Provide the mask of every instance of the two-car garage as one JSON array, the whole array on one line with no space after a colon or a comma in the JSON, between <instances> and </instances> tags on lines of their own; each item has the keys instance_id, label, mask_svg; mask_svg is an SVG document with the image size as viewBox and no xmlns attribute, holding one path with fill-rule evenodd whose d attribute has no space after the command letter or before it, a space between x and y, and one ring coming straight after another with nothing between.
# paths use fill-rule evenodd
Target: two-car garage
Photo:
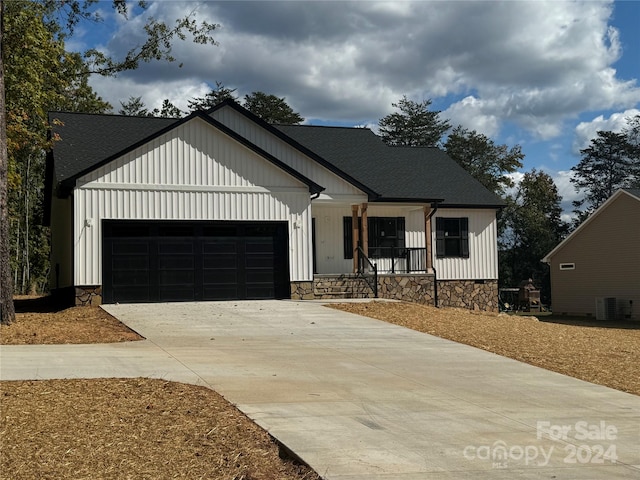
<instances>
[{"instance_id":1,"label":"two-car garage","mask_svg":"<svg viewBox=\"0 0 640 480\"><path fill-rule=\"evenodd\" d=\"M153 302L285 298L290 295L288 254L288 231L286 222L162 221L103 220L103 303Z\"/></svg>"}]
</instances>

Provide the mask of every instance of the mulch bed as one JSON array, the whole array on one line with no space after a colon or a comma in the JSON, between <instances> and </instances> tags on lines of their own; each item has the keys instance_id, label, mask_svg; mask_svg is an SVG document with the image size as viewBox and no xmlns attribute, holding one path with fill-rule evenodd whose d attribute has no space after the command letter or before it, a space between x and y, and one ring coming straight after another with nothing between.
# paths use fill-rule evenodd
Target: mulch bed
<instances>
[{"instance_id":1,"label":"mulch bed","mask_svg":"<svg viewBox=\"0 0 640 480\"><path fill-rule=\"evenodd\" d=\"M479 348L563 374L630 393L640 396L640 322L617 323L588 321L584 319L567 320L562 318L525 316L479 313L461 309L437 308L409 303L372 302L331 304L330 307L374 318Z\"/></svg>"},{"instance_id":2,"label":"mulch bed","mask_svg":"<svg viewBox=\"0 0 640 480\"><path fill-rule=\"evenodd\" d=\"M208 388L150 379L99 379L95 380L57 380L14 382L0 382L0 470L2 478L17 480L48 479L163 479L167 478L259 480L290 479L320 479L307 467L279 458L278 447L270 436L217 394Z\"/></svg>"},{"instance_id":3,"label":"mulch bed","mask_svg":"<svg viewBox=\"0 0 640 480\"><path fill-rule=\"evenodd\" d=\"M16 309L16 321L9 325L0 325L0 345L49 344L74 344L111 343L140 340L143 338L97 306L89 307L73 307L59 310L45 297L22 297L15 301Z\"/></svg>"}]
</instances>

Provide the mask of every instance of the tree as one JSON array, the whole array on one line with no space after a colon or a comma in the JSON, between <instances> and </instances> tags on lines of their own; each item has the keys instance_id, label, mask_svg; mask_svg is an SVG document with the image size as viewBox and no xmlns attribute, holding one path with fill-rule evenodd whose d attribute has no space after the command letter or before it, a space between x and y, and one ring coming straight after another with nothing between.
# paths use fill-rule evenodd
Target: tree
<instances>
[{"instance_id":1,"label":"tree","mask_svg":"<svg viewBox=\"0 0 640 480\"><path fill-rule=\"evenodd\" d=\"M299 124L305 120L287 104L284 97L280 98L274 95L258 91L245 95L244 107L268 123L275 124Z\"/></svg>"},{"instance_id":2,"label":"tree","mask_svg":"<svg viewBox=\"0 0 640 480\"><path fill-rule=\"evenodd\" d=\"M118 112L120 115L131 116L151 116L149 111L142 100L141 96L135 97L131 96L128 100L124 102L120 101L121 107Z\"/></svg>"},{"instance_id":3,"label":"tree","mask_svg":"<svg viewBox=\"0 0 640 480\"><path fill-rule=\"evenodd\" d=\"M13 286L19 294L42 290L47 282L49 235L46 228L41 225L44 204L43 199L44 187L45 151L52 145L47 136L47 112L51 110L98 112L110 109L110 105L95 94L89 85L85 66L79 54L65 52L63 39L56 37L55 25L47 25L44 20L46 9L40 3L17 0L5 5L3 46L5 58L4 70L7 129L9 174L7 181L10 254L10 262L13 273Z\"/></svg>"},{"instance_id":4,"label":"tree","mask_svg":"<svg viewBox=\"0 0 640 480\"><path fill-rule=\"evenodd\" d=\"M223 101L228 99L233 100L237 100L235 93L237 89L230 89L226 87L220 82L216 80L216 88L213 89L203 97L195 97L188 102L188 106L191 111L200 110L206 111L210 109Z\"/></svg>"},{"instance_id":5,"label":"tree","mask_svg":"<svg viewBox=\"0 0 640 480\"><path fill-rule=\"evenodd\" d=\"M146 38L142 44L129 50L123 58L112 58L97 50L90 50L81 55L64 51L64 39L73 32L78 23L85 20L100 21L99 14L91 8L98 0L47 0L27 1L15 0L8 3L0 0L0 41L2 57L0 80L2 97L0 119L0 243L0 323L11 323L15 317L12 301L13 281L10 269L10 236L21 237L22 233L31 231L31 223L14 235L9 224L14 196L10 192L11 185L21 187L28 195L17 195L22 205L16 215L24 210L25 221L29 220L29 214L40 193L33 186L41 172L36 172L37 160L46 147L46 128L40 111L70 104L72 109L99 110L102 102L91 90L87 81L89 74L112 75L138 67L140 63L158 60L173 61L172 42L176 39L184 40L189 33L196 43L215 43L210 35L217 26L204 22L198 24L191 15L178 19L173 26L150 18L144 28ZM112 7L126 20L131 7L125 0L112 0ZM11 42L13 31L23 31L22 43ZM25 108L20 102L40 102L35 109ZM14 26L33 25L35 29L6 28L9 21ZM29 55L41 50L41 56L34 62L28 60ZM141 10L146 8L145 1L136 4ZM32 241L27 238L22 244L28 247ZM17 81L10 74L21 69L23 73L14 75ZM29 258L29 252L24 252L24 258ZM9 100L16 100L16 108ZM35 137L39 142L29 143Z\"/></svg>"},{"instance_id":6,"label":"tree","mask_svg":"<svg viewBox=\"0 0 640 480\"><path fill-rule=\"evenodd\" d=\"M630 151L630 155L633 162L640 168L640 115L635 116L627 119L627 127L622 131L626 136ZM640 174L637 174L635 180L631 180L629 187L632 188L640 188Z\"/></svg>"},{"instance_id":7,"label":"tree","mask_svg":"<svg viewBox=\"0 0 640 480\"><path fill-rule=\"evenodd\" d=\"M177 107L170 101L168 99L164 99L162 105L160 109L156 108L152 111L152 116L156 117L167 118L180 118L185 113Z\"/></svg>"},{"instance_id":8,"label":"tree","mask_svg":"<svg viewBox=\"0 0 640 480\"><path fill-rule=\"evenodd\" d=\"M588 147L580 151L582 155L580 162L571 169L573 173L571 180L577 192L583 190L584 198L573 202L574 210L580 222L609 198L617 189L634 187L640 180L640 157L638 153L638 147L633 145L634 137L633 120L630 125L630 129L619 133L608 131L599 131Z\"/></svg>"},{"instance_id":9,"label":"tree","mask_svg":"<svg viewBox=\"0 0 640 480\"><path fill-rule=\"evenodd\" d=\"M4 70L5 41L4 34L4 1L0 1L0 323L5 324L11 323L15 318L15 311L13 301L13 285L11 275L9 245L8 180L8 156L7 149L5 89L4 75L1 74Z\"/></svg>"},{"instance_id":10,"label":"tree","mask_svg":"<svg viewBox=\"0 0 640 480\"><path fill-rule=\"evenodd\" d=\"M513 180L507 175L522 167L522 160L524 156L519 145L510 148L505 145L496 145L493 140L482 134L478 133L474 130L470 131L458 125L449 135L444 146L446 153L488 189L501 196L505 195L505 189L513 186Z\"/></svg>"},{"instance_id":11,"label":"tree","mask_svg":"<svg viewBox=\"0 0 640 480\"><path fill-rule=\"evenodd\" d=\"M431 147L436 146L450 126L449 121L440 119L440 111L430 111L429 106L433 103L430 99L417 102L410 100L405 96L398 102L391 105L401 111L386 116L379 120L380 136L386 144L394 146L420 146Z\"/></svg>"},{"instance_id":12,"label":"tree","mask_svg":"<svg viewBox=\"0 0 640 480\"><path fill-rule=\"evenodd\" d=\"M548 304L550 299L550 279L548 266L539 261L562 240L568 231L568 226L561 218L562 209L561 204L562 199L552 178L548 174L534 170L526 173L520 183L516 194L507 198L507 207L502 214L501 221L504 225L504 230L500 240L500 281L503 286L513 286L526 279L532 278L535 284L540 287L543 302Z\"/></svg>"}]
</instances>

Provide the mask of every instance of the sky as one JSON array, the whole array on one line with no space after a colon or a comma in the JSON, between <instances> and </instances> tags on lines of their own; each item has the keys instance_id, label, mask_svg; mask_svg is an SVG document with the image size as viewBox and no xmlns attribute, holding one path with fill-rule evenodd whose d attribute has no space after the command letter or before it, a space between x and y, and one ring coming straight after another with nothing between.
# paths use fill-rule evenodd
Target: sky
<instances>
[{"instance_id":1,"label":"sky","mask_svg":"<svg viewBox=\"0 0 640 480\"><path fill-rule=\"evenodd\" d=\"M526 157L516 179L534 168L550 173L559 188L566 214L577 195L569 180L571 167L580 161L579 149L587 147L598 130L621 131L627 118L640 113L640 1L364 1L150 1L147 12L132 11L126 23L111 11L109 1L97 3L104 20L101 24L82 25L67 42L67 49L97 48L116 57L142 42L142 26L147 15L170 22L193 11L198 19L220 24L214 33L217 44L204 46L187 41L174 44L175 63L155 62L113 78L95 77L90 81L95 90L117 110L130 96L141 96L147 107L159 107L165 97L186 111L188 99L208 93L218 80L240 97L257 90L282 97L312 125L376 126L379 119L394 111L392 104L404 96L416 101L432 99L431 108L442 111L441 117L489 136L498 144L520 145Z\"/></svg>"}]
</instances>

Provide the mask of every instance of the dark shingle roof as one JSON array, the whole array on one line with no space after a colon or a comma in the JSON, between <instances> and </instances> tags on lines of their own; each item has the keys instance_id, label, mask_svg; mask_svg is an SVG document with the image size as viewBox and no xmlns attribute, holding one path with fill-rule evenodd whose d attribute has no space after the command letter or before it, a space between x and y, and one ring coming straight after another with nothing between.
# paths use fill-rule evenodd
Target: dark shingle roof
<instances>
[{"instance_id":1,"label":"dark shingle roof","mask_svg":"<svg viewBox=\"0 0 640 480\"><path fill-rule=\"evenodd\" d=\"M270 126L233 103L234 108L310 156L368 194L371 201L389 201L440 202L442 206L499 207L505 205L502 200L484 187L441 150L436 148L400 147L388 147L370 129L356 128L307 126ZM75 179L112 159L185 121L173 119L54 112L48 115L54 131L61 139L54 144L54 162L52 176L48 181L55 180L64 186L71 187ZM198 115L249 146L269 160L278 164L282 163L239 136L212 118L200 112L191 115ZM310 185L314 192L322 188L296 172L290 172ZM292 170L285 165L279 165L287 171Z\"/></svg>"},{"instance_id":2,"label":"dark shingle roof","mask_svg":"<svg viewBox=\"0 0 640 480\"><path fill-rule=\"evenodd\" d=\"M341 127L297 126L276 126L279 130L316 153L349 175L357 179L380 195L377 201L402 200L441 200L443 205L476 207L481 206L501 207L505 203L476 180L441 150L437 148L415 147L391 147L386 145L370 129Z\"/></svg>"},{"instance_id":3,"label":"dark shingle roof","mask_svg":"<svg viewBox=\"0 0 640 480\"><path fill-rule=\"evenodd\" d=\"M59 140L54 145L54 156L55 160L52 175L62 186L64 191L73 185L73 181L80 176L127 152L169 130L193 118L198 117L214 126L237 141L307 185L312 193L320 193L324 188L291 167L201 111L197 111L182 119L164 119L152 117L134 117L107 115L94 115L63 113L58 112L50 114L50 123L54 125L53 133L59 135Z\"/></svg>"},{"instance_id":4,"label":"dark shingle roof","mask_svg":"<svg viewBox=\"0 0 640 480\"><path fill-rule=\"evenodd\" d=\"M634 196L638 198L640 198L640 189L634 188L625 188L624 190Z\"/></svg>"},{"instance_id":5,"label":"dark shingle roof","mask_svg":"<svg viewBox=\"0 0 640 480\"><path fill-rule=\"evenodd\" d=\"M176 123L176 119L87 114L59 112L50 112L49 121L53 128L53 133L59 135L60 139L54 143L55 160L54 171L55 179L61 183L68 179L73 179L111 157Z\"/></svg>"}]
</instances>

